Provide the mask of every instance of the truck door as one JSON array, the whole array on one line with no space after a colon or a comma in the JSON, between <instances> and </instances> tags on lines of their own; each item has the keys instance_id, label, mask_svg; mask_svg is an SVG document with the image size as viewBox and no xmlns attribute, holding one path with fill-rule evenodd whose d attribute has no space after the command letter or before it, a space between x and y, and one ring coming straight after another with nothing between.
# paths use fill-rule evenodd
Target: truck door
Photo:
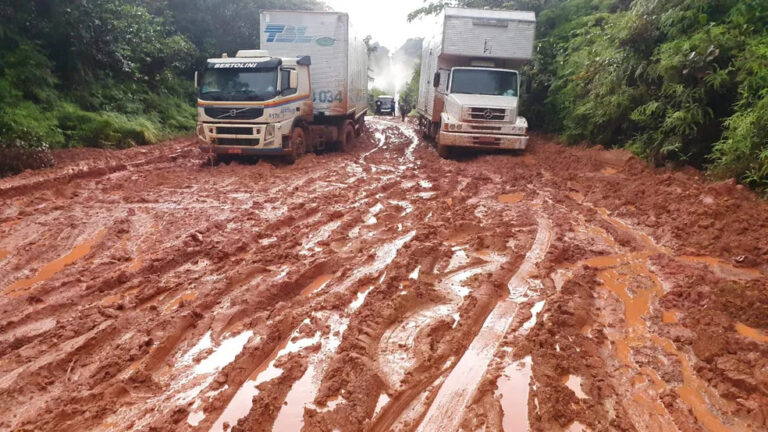
<instances>
[{"instance_id":1,"label":"truck door","mask_svg":"<svg viewBox=\"0 0 768 432\"><path fill-rule=\"evenodd\" d=\"M442 68L438 70L440 78L439 84L435 91L434 103L433 122L439 122L445 105L445 96L448 94L450 74L450 70Z\"/></svg>"}]
</instances>

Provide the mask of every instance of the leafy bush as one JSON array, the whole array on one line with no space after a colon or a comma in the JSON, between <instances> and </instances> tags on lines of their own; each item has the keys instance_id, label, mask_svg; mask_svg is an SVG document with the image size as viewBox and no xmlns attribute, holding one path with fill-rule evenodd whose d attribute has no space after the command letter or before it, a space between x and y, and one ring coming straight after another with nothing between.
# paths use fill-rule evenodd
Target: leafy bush
<instances>
[{"instance_id":1,"label":"leafy bush","mask_svg":"<svg viewBox=\"0 0 768 432\"><path fill-rule=\"evenodd\" d=\"M421 63L417 62L414 66L412 75L403 92L401 92L398 104L402 107L405 103L410 106L412 110L415 110L418 100L418 96L420 80Z\"/></svg>"},{"instance_id":2,"label":"leafy bush","mask_svg":"<svg viewBox=\"0 0 768 432\"><path fill-rule=\"evenodd\" d=\"M723 139L716 143L710 157L712 161L711 170L717 178L736 177L753 186L768 192L768 35L751 41L740 57L733 63L732 70L736 71L736 80L739 84L739 99L735 106L736 112L729 118L724 121L725 128Z\"/></svg>"}]
</instances>

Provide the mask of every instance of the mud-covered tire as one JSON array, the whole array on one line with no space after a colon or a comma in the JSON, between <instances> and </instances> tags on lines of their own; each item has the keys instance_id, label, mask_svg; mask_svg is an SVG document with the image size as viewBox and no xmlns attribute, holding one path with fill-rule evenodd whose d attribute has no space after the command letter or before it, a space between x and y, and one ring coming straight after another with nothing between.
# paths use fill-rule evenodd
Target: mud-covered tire
<instances>
[{"instance_id":1,"label":"mud-covered tire","mask_svg":"<svg viewBox=\"0 0 768 432\"><path fill-rule=\"evenodd\" d=\"M356 137L360 137L363 133L366 125L364 116L363 118L362 116L356 123L354 126L355 134Z\"/></svg>"},{"instance_id":2,"label":"mud-covered tire","mask_svg":"<svg viewBox=\"0 0 768 432\"><path fill-rule=\"evenodd\" d=\"M430 123L430 137L436 141L438 140L439 134L441 129L441 125L438 121L438 123Z\"/></svg>"},{"instance_id":3,"label":"mud-covered tire","mask_svg":"<svg viewBox=\"0 0 768 432\"><path fill-rule=\"evenodd\" d=\"M437 147L437 152L440 157L444 159L450 159L452 156L452 149L448 146L438 144Z\"/></svg>"},{"instance_id":4,"label":"mud-covered tire","mask_svg":"<svg viewBox=\"0 0 768 432\"><path fill-rule=\"evenodd\" d=\"M347 120L341 128L339 147L340 151L347 153L351 151L353 147L356 136L353 123Z\"/></svg>"},{"instance_id":5,"label":"mud-covered tire","mask_svg":"<svg viewBox=\"0 0 768 432\"><path fill-rule=\"evenodd\" d=\"M300 127L295 127L291 132L289 140L290 149L290 153L287 157L287 161L290 163L296 162L306 151L306 136L304 130Z\"/></svg>"},{"instance_id":6,"label":"mud-covered tire","mask_svg":"<svg viewBox=\"0 0 768 432\"><path fill-rule=\"evenodd\" d=\"M214 154L211 156L213 160L213 165L217 165L216 166L224 164L224 165L228 165L237 160L237 157L233 155L225 154Z\"/></svg>"}]
</instances>

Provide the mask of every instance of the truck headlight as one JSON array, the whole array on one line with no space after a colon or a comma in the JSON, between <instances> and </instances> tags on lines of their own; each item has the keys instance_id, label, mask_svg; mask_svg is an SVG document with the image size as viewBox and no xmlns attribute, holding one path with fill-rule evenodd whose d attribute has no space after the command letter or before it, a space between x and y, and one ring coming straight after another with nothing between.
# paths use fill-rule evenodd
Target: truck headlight
<instances>
[{"instance_id":1,"label":"truck headlight","mask_svg":"<svg viewBox=\"0 0 768 432\"><path fill-rule=\"evenodd\" d=\"M196 132L197 136L201 137L205 137L205 129L203 124L202 123L198 123L197 125Z\"/></svg>"},{"instance_id":2,"label":"truck headlight","mask_svg":"<svg viewBox=\"0 0 768 432\"><path fill-rule=\"evenodd\" d=\"M457 126L457 130L462 130L462 124L458 124Z\"/></svg>"},{"instance_id":3,"label":"truck headlight","mask_svg":"<svg viewBox=\"0 0 768 432\"><path fill-rule=\"evenodd\" d=\"M272 124L270 124L266 126L265 131L265 140L269 140L273 138L275 134L275 130L276 126Z\"/></svg>"}]
</instances>

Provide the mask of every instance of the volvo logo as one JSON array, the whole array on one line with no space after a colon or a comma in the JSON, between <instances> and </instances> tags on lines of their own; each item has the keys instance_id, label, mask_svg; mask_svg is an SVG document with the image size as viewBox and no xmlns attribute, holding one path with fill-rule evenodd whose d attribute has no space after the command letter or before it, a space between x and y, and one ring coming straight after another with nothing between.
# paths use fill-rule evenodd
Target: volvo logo
<instances>
[{"instance_id":1,"label":"volvo logo","mask_svg":"<svg viewBox=\"0 0 768 432\"><path fill-rule=\"evenodd\" d=\"M491 120L494 116L494 114L490 109L486 109L483 113L483 117L487 120Z\"/></svg>"},{"instance_id":2,"label":"volvo logo","mask_svg":"<svg viewBox=\"0 0 768 432\"><path fill-rule=\"evenodd\" d=\"M241 112L249 110L251 108L243 108L241 109L233 109L226 113L219 116L217 117L219 118L230 117L234 117Z\"/></svg>"}]
</instances>

